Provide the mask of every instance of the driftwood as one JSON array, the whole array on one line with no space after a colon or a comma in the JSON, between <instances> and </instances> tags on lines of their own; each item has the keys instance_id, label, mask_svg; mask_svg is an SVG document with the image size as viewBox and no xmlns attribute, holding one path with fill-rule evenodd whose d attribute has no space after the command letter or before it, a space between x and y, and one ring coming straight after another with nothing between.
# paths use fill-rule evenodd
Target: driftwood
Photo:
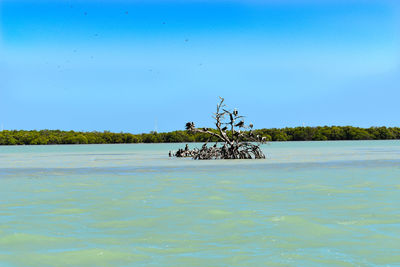
<instances>
[{"instance_id":1,"label":"driftwood","mask_svg":"<svg viewBox=\"0 0 400 267\"><path fill-rule=\"evenodd\" d=\"M207 145L208 141L199 149L189 149L187 144L184 149L179 149L175 154L170 152L170 156L181 157L191 157L194 159L202 160L215 159L264 159L265 156L259 146L267 141L262 137L253 135L253 124L245 125L244 116L239 116L237 108L232 111L227 109L224 103L224 99L220 97L220 102L217 106L217 110L213 117L216 121L215 125L217 129L200 128L196 128L193 122L186 123L186 130L191 133L207 133L210 137L215 137L218 141L213 146L209 147Z\"/></svg>"}]
</instances>

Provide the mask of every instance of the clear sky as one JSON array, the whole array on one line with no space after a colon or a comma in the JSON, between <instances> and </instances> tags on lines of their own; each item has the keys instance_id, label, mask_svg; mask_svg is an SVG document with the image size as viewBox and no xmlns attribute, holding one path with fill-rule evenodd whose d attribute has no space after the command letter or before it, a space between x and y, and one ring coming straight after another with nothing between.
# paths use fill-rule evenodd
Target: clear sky
<instances>
[{"instance_id":1,"label":"clear sky","mask_svg":"<svg viewBox=\"0 0 400 267\"><path fill-rule=\"evenodd\" d=\"M219 96L223 96L232 108L237 107L258 128L329 125L378 126L400 126L400 1L380 0L314 0L234 0L230 1L162 0L0 0L0 123L7 129L22 129L105 130L131 132L167 131L184 128L185 121L194 121L200 126L212 126L211 114L214 110Z\"/></svg>"}]
</instances>

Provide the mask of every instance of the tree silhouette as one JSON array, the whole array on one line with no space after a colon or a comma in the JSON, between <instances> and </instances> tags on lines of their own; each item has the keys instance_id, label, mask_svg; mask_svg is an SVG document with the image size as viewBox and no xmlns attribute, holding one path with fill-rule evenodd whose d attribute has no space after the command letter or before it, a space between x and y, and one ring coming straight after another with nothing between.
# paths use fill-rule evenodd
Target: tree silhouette
<instances>
[{"instance_id":1,"label":"tree silhouette","mask_svg":"<svg viewBox=\"0 0 400 267\"><path fill-rule=\"evenodd\" d=\"M253 134L253 124L246 125L245 123L244 116L239 115L239 113L237 109L230 111L224 103L224 98L220 97L220 101L217 105L217 109L214 115L216 129L200 128L196 128L194 122L187 122L185 128L190 133L200 133L209 135L209 140L213 138L218 140L211 148L207 146L208 141L203 145L201 149L197 149L189 150L187 146L183 149L178 150L174 155L178 157L191 157L195 159L264 159L265 156L260 148L261 144L266 142L266 138Z\"/></svg>"}]
</instances>

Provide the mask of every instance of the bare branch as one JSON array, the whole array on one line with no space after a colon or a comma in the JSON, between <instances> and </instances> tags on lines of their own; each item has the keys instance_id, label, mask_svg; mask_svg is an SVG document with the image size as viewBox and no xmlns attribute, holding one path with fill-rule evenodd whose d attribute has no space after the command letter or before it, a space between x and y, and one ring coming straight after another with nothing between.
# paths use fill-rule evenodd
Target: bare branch
<instances>
[{"instance_id":1,"label":"bare branch","mask_svg":"<svg viewBox=\"0 0 400 267\"><path fill-rule=\"evenodd\" d=\"M189 150L187 146L183 149L178 150L175 155L178 157L191 157L195 159L241 159L262 158L266 158L258 145L266 142L265 137L255 136L252 131L253 127L253 124L245 125L244 116L239 116L237 108L231 112L230 110L225 108L224 98L220 97L220 101L217 105L216 111L212 117L215 120L216 132L207 128L196 128L193 122L186 123L186 130L193 133L203 133L209 135L210 137L200 150L198 149ZM215 137L218 141L211 147L207 147L207 144L211 137ZM218 142L222 142L223 146L218 148ZM243 131L247 129L251 129L248 131ZM230 131L230 137L228 134Z\"/></svg>"}]
</instances>

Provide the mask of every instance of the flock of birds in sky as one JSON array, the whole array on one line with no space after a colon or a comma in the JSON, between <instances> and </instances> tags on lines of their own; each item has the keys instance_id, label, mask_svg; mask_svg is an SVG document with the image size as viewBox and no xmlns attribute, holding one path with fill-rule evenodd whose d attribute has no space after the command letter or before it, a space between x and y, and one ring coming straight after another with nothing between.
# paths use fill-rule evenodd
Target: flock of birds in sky
<instances>
[{"instance_id":1,"label":"flock of birds in sky","mask_svg":"<svg viewBox=\"0 0 400 267\"><path fill-rule=\"evenodd\" d=\"M85 11L83 12L84 16L86 16L89 14L87 13L89 12ZM129 15L129 11L125 11L124 13L125 15ZM187 42L190 40L187 38L183 41ZM164 25L166 25L166 22L164 21L161 23ZM73 5L70 5L70 8L73 8ZM95 34L95 36L98 36L98 34Z\"/></svg>"},{"instance_id":2,"label":"flock of birds in sky","mask_svg":"<svg viewBox=\"0 0 400 267\"><path fill-rule=\"evenodd\" d=\"M153 74L151 75L156 75L160 74L160 71L155 69L154 67L144 66L143 69L145 72L147 68L147 72ZM69 68L62 64L58 64L55 66L57 71L61 73L69 70ZM129 16L130 12L127 10L120 12L124 16ZM72 52L77 55L79 54L79 50L77 48L73 48ZM90 13L87 11L83 11L82 15L90 17ZM99 38L101 34L97 33L94 33L93 36L95 38ZM188 43L190 39L186 37L183 41L184 43ZM94 60L95 60L95 56L93 55L89 55L91 56L87 59ZM68 65L72 60L69 59L64 62ZM162 26L167 24L166 20L161 22ZM202 67L203 63L199 62L201 63L197 63L198 67ZM71 4L69 5L70 9L74 8L75 7ZM47 61L43 62L47 65L50 63ZM66 91L69 89L67 88L66 88L61 89Z\"/></svg>"},{"instance_id":3,"label":"flock of birds in sky","mask_svg":"<svg viewBox=\"0 0 400 267\"><path fill-rule=\"evenodd\" d=\"M148 72L155 73L159 73L159 72L154 70L153 68L149 68L148 71ZM57 69L60 71L62 71L64 69L60 66L62 65L57 65ZM126 16L130 15L129 14L129 10L128 12L127 10L122 13ZM83 14L84 16L88 16L89 14L89 12L88 11L84 11ZM98 33L95 33L93 36L96 38L100 36ZM78 49L73 49L72 52L74 53L78 53ZM189 38L185 38L184 41L186 43L190 42L189 41ZM95 58L92 54L90 57L91 61L92 60ZM167 23L164 21L162 21L162 25L166 25ZM198 66L203 66L203 63L198 63ZM70 8L74 8L74 6L72 5L70 5ZM66 63L69 63L69 60L67 60ZM47 65L47 62L46 63Z\"/></svg>"}]
</instances>

